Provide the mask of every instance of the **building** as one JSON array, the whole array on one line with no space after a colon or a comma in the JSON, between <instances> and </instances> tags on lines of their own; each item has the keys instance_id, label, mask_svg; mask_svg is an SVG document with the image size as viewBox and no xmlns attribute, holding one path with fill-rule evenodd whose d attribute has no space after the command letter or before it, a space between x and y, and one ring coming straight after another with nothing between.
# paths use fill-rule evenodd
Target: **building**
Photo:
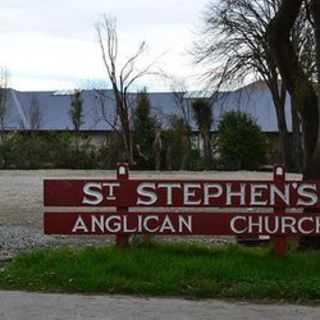
<instances>
[{"instance_id":1,"label":"building","mask_svg":"<svg viewBox=\"0 0 320 320\"><path fill-rule=\"evenodd\" d=\"M4 132L19 131L28 132L32 131L43 132L51 131L58 132L73 131L73 127L69 113L72 93L71 91L22 92L10 89L7 96L7 111ZM255 119L263 132L267 134L272 141L273 148L272 152L276 158L277 149L278 128L274 106L270 92L263 82L256 82L234 91L222 92L215 95L213 107L213 118L212 133L216 132L220 120L225 112L233 110L245 112ZM83 101L83 124L80 131L91 138L94 144L101 144L112 130L115 113L115 105L112 90L83 90L81 94ZM181 104L177 103L177 94L171 92L149 93L153 113L157 116L165 128L171 115L183 115ZM197 128L193 120L191 106L192 99L199 97L199 93L193 92L184 95L183 101L184 115L190 121L195 143L201 144ZM286 103L286 114L288 129L291 130L291 116L290 97ZM133 104L137 93L130 93L129 97ZM201 97L211 98L211 93L202 93Z\"/></svg>"}]
</instances>

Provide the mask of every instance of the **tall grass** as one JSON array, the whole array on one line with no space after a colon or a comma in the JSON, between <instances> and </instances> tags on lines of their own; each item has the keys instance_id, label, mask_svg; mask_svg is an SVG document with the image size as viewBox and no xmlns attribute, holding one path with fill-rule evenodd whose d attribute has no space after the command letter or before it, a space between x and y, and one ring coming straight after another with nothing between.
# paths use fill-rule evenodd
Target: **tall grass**
<instances>
[{"instance_id":1,"label":"tall grass","mask_svg":"<svg viewBox=\"0 0 320 320\"><path fill-rule=\"evenodd\" d=\"M192 246L170 245L164 245L155 247L140 247L123 250L109 247L103 248L86 248L82 249L66 248L39 250L19 256L0 273L0 287L6 289L21 289L56 292L101 293L132 294L158 296L211 297L262 299L267 298L273 299L300 300L320 299L320 254L316 252L290 252L286 258L282 259L274 257L268 249L247 249L234 246L223 248L210 249Z\"/></svg>"}]
</instances>

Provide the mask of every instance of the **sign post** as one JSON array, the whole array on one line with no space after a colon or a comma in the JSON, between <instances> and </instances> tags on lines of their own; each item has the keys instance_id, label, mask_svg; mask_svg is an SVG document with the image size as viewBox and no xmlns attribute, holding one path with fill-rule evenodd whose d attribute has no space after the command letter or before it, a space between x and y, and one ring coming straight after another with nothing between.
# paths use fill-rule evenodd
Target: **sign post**
<instances>
[{"instance_id":1,"label":"sign post","mask_svg":"<svg viewBox=\"0 0 320 320\"><path fill-rule=\"evenodd\" d=\"M286 254L287 248L287 242L285 236L276 236L273 240L273 250L274 254L280 257L284 256ZM274 167L273 172L273 177L275 184L278 188L285 183L285 168L279 165ZM281 216L279 215L284 215L284 208L279 205L279 203L276 203L274 209L274 215Z\"/></svg>"},{"instance_id":2,"label":"sign post","mask_svg":"<svg viewBox=\"0 0 320 320\"><path fill-rule=\"evenodd\" d=\"M121 183L125 183L129 178L129 167L127 163L118 163L117 166L117 180ZM119 248L125 248L129 246L129 235L123 234L118 234L116 237L116 246ZM127 207L117 207L117 213L127 213L130 209Z\"/></svg>"}]
</instances>

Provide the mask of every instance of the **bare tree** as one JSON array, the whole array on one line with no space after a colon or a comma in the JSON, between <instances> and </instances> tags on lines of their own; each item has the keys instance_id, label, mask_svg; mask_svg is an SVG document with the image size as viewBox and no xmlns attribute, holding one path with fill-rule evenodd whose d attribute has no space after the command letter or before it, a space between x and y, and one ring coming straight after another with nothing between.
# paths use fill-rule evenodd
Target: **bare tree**
<instances>
[{"instance_id":1,"label":"bare tree","mask_svg":"<svg viewBox=\"0 0 320 320\"><path fill-rule=\"evenodd\" d=\"M149 64L142 69L138 69L137 64L147 49L146 42L141 42L136 52L121 66L119 66L119 46L116 19L104 15L101 21L95 25L98 36L103 62L109 79L111 83L116 105L116 113L119 118L120 130L125 153L126 159L130 164L134 164L132 129L130 120L132 111L131 107L129 91L133 84L141 78L151 73L151 69L154 63Z\"/></svg>"},{"instance_id":2,"label":"bare tree","mask_svg":"<svg viewBox=\"0 0 320 320\"><path fill-rule=\"evenodd\" d=\"M213 83L217 83L218 87L223 84L237 82L241 83L254 75L256 79L263 79L267 86L272 96L275 108L280 136L281 155L282 161L287 167L296 169L301 166L295 161L299 159L300 141L300 129L299 116L296 109L293 109L293 130L295 138L293 142L296 152L290 157L293 149L290 143L285 110L287 91L271 52L269 43L266 36L268 25L278 10L281 0L222 0L217 3L212 1L208 7L205 17L205 29L200 41L196 41L193 53L197 63L213 64L213 68L204 75ZM304 36L310 34L310 27L304 14L297 22L298 27L293 29L292 34L296 34L295 43L296 52L306 56L312 46L312 38Z\"/></svg>"},{"instance_id":3,"label":"bare tree","mask_svg":"<svg viewBox=\"0 0 320 320\"><path fill-rule=\"evenodd\" d=\"M191 107L186 98L188 91L189 91L185 80L163 72L162 76L166 81L167 82L169 87L172 94L172 98L178 111L180 112L185 122L186 123L191 126L192 113L191 112Z\"/></svg>"},{"instance_id":4,"label":"bare tree","mask_svg":"<svg viewBox=\"0 0 320 320\"><path fill-rule=\"evenodd\" d=\"M319 110L320 108L320 17L320 1L312 1L311 3L311 7L313 19L313 24L315 36L315 42L316 46L315 55L316 66L317 74L317 89L319 104ZM307 7L308 9L308 4Z\"/></svg>"},{"instance_id":5,"label":"bare tree","mask_svg":"<svg viewBox=\"0 0 320 320\"><path fill-rule=\"evenodd\" d=\"M29 121L30 129L33 130L38 130L41 128L43 120L43 115L41 111L39 102L36 96L34 94L31 98L30 106L29 111Z\"/></svg>"},{"instance_id":6,"label":"bare tree","mask_svg":"<svg viewBox=\"0 0 320 320\"><path fill-rule=\"evenodd\" d=\"M192 150L193 146L192 137L192 108L191 101L188 97L188 88L185 79L179 78L171 74L162 71L161 76L165 81L170 89L171 95L177 111L179 115L180 120L176 122L179 126L183 124L186 130L180 132L184 134L184 138L187 145L183 158L181 162L182 165L180 169L184 169L191 155ZM167 163L169 163L169 167L172 166L168 159L171 155L172 150L170 145L168 145L167 150ZM175 120L172 124L172 119L167 119L171 125L175 123Z\"/></svg>"},{"instance_id":7,"label":"bare tree","mask_svg":"<svg viewBox=\"0 0 320 320\"><path fill-rule=\"evenodd\" d=\"M269 27L269 40L273 56L285 84L292 97L295 108L301 112L304 140L304 151L305 163L304 174L305 178L319 178L320 174L320 152L319 129L319 107L317 94L312 81L306 72L296 52L294 44L292 40L291 34L297 20L302 13L304 0L282 0L281 5ZM313 14L315 32L319 34L320 17L319 12L319 0L311 0L310 2ZM316 56L319 57L319 40L317 40ZM318 73L320 72L318 67Z\"/></svg>"},{"instance_id":8,"label":"bare tree","mask_svg":"<svg viewBox=\"0 0 320 320\"><path fill-rule=\"evenodd\" d=\"M0 72L0 122L1 130L4 131L6 127L7 112L7 108L8 88L8 74L6 69L1 67Z\"/></svg>"},{"instance_id":9,"label":"bare tree","mask_svg":"<svg viewBox=\"0 0 320 320\"><path fill-rule=\"evenodd\" d=\"M1 131L0 139L1 143L0 147L1 147L0 161L2 169L7 167L9 150L9 145L10 145L8 137L5 131L6 130L8 111L8 104L7 106L8 94L9 90L8 89L8 74L6 69L1 67L0 72L0 128L2 132Z\"/></svg>"},{"instance_id":10,"label":"bare tree","mask_svg":"<svg viewBox=\"0 0 320 320\"><path fill-rule=\"evenodd\" d=\"M291 33L297 20L303 11L303 5L306 5L312 12L314 30L316 37L316 43L315 54L317 63L318 81L320 78L320 67L319 63L320 51L319 41L320 29L320 0L314 0L306 1L302 0L282 0L281 5L275 17L269 25L268 36L274 59L280 71L283 80L292 97L295 108L299 110L302 118L302 122L304 141L304 153L305 163L303 173L305 179L320 179L320 144L319 101L320 99L315 89L313 79L310 79L302 63L297 54L292 41ZM303 237L299 244L304 247L313 247L320 248L320 238ZM311 210L307 208L306 211Z\"/></svg>"}]
</instances>

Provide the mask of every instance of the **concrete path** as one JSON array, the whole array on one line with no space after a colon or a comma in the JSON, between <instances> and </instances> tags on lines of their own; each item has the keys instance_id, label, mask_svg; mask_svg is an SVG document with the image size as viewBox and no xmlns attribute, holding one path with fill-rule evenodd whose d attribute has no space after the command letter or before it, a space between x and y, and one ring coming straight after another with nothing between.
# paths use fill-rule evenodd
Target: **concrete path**
<instances>
[{"instance_id":1,"label":"concrete path","mask_svg":"<svg viewBox=\"0 0 320 320\"><path fill-rule=\"evenodd\" d=\"M191 319L202 320L213 320L217 319L228 320L252 319L264 320L275 319L280 320L295 319L308 320L315 319L320 319L320 307L316 307L285 305L258 305L246 303L228 303L221 301L212 300L200 301L192 301L173 299L146 299L130 297L114 296L113 297L46 294L40 294L16 292L6 292L0 291L0 320L116 320L151 320L162 319L187 320Z\"/></svg>"}]
</instances>

